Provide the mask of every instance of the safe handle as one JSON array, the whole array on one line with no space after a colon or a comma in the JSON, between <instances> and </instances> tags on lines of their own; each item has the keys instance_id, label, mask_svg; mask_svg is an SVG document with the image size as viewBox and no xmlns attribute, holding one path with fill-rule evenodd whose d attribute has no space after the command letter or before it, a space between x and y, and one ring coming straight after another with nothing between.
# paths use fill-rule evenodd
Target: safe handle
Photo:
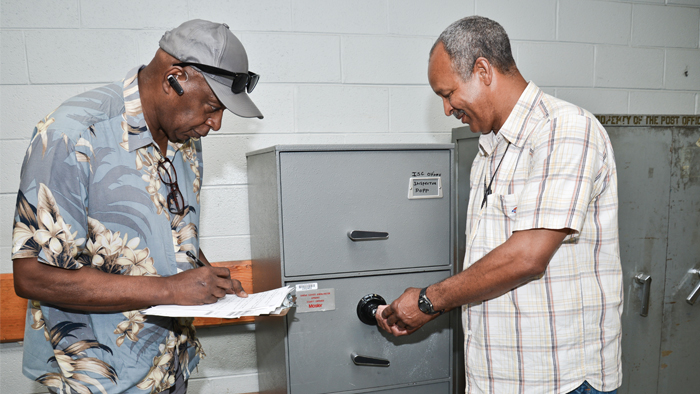
<instances>
[{"instance_id":1,"label":"safe handle","mask_svg":"<svg viewBox=\"0 0 700 394\"><path fill-rule=\"evenodd\" d=\"M652 280L651 276L643 273L638 273L634 278L635 282L643 286L642 306L641 307L640 316L647 317L649 309L650 288Z\"/></svg>"},{"instance_id":2,"label":"safe handle","mask_svg":"<svg viewBox=\"0 0 700 394\"><path fill-rule=\"evenodd\" d=\"M694 305L700 295L700 282L698 282L698 283L686 299L687 303L691 305ZM692 269L691 273L697 274L700 280L700 270L696 269Z\"/></svg>"},{"instance_id":3,"label":"safe handle","mask_svg":"<svg viewBox=\"0 0 700 394\"><path fill-rule=\"evenodd\" d=\"M358 241L379 240L385 240L389 238L389 232L364 231L358 230L354 230L349 232L348 233L348 237L353 241Z\"/></svg>"},{"instance_id":4,"label":"safe handle","mask_svg":"<svg viewBox=\"0 0 700 394\"><path fill-rule=\"evenodd\" d=\"M355 353L351 353L351 358L354 364L360 366L386 367L390 366L390 360L375 357L359 355Z\"/></svg>"}]
</instances>

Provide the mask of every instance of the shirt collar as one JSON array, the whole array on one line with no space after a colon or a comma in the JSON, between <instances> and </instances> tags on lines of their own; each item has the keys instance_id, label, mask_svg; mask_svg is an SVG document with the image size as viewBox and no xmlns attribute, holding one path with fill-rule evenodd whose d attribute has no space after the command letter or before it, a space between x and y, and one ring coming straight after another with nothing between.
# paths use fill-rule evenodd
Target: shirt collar
<instances>
[{"instance_id":1,"label":"shirt collar","mask_svg":"<svg viewBox=\"0 0 700 394\"><path fill-rule=\"evenodd\" d=\"M512 144L521 148L527 139L533 128L528 126L536 108L541 101L544 92L537 86L533 82L529 82L526 88L523 92L506 120L498 133L500 135Z\"/></svg>"},{"instance_id":2,"label":"shirt collar","mask_svg":"<svg viewBox=\"0 0 700 394\"><path fill-rule=\"evenodd\" d=\"M151 144L155 145L151 132L148 128L144 117L138 84L138 72L146 66L141 65L129 71L123 81L123 93L125 110L123 114L124 122L122 122L122 128L125 133L122 144L123 147L130 152ZM169 146L173 147L175 151L179 149L182 144L169 142Z\"/></svg>"}]
</instances>

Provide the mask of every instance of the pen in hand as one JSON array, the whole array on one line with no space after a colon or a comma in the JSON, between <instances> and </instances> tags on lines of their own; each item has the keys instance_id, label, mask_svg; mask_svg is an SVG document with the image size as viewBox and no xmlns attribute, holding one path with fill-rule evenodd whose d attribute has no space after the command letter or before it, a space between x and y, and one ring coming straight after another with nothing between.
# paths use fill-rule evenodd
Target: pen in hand
<instances>
[{"instance_id":1,"label":"pen in hand","mask_svg":"<svg viewBox=\"0 0 700 394\"><path fill-rule=\"evenodd\" d=\"M187 251L186 253L188 257L192 259L197 265L199 267L204 267L205 265L199 258L190 251Z\"/></svg>"}]
</instances>

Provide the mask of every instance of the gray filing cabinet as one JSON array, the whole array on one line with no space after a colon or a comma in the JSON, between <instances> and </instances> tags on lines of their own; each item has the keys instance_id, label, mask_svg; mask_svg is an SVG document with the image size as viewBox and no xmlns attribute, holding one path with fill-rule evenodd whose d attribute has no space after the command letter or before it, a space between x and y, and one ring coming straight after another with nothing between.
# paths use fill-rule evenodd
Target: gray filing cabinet
<instances>
[{"instance_id":1,"label":"gray filing cabinet","mask_svg":"<svg viewBox=\"0 0 700 394\"><path fill-rule=\"evenodd\" d=\"M377 293L390 303L407 288L425 286L452 275L455 239L452 189L453 144L424 145L298 145L276 146L247 154L254 291L258 292L286 285L297 286L298 307L284 317L260 317L256 319L256 341L260 392L299 394L328 393L452 393L454 315L446 314L410 336L397 338L361 321L358 316L358 305L364 296ZM364 360L352 358L357 355L369 357ZM366 365L357 365L354 361L367 361Z\"/></svg>"},{"instance_id":2,"label":"gray filing cabinet","mask_svg":"<svg viewBox=\"0 0 700 394\"><path fill-rule=\"evenodd\" d=\"M697 374L700 368L700 298L692 306L686 299L700 284L700 147L699 116L623 116L601 115L605 119L632 119L632 125L604 125L610 136L614 151L618 175L619 233L624 285L624 307L622 321L622 346L623 380L619 394L636 393L698 393ZM456 144L457 169L458 239L459 259L463 258L466 210L469 194L469 172L478 148L478 134L471 133L468 127L453 129L453 140ZM642 316L644 304L644 287L637 278L651 277L646 316ZM678 119L677 126L662 125L672 119ZM683 127L683 119L688 119L686 123L694 122L695 126ZM658 124L650 127L647 123Z\"/></svg>"}]
</instances>

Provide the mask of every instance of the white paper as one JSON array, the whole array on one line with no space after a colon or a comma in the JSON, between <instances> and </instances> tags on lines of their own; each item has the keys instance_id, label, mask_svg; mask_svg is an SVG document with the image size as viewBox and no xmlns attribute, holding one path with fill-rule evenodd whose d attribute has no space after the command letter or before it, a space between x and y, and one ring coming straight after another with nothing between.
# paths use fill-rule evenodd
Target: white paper
<instances>
[{"instance_id":1,"label":"white paper","mask_svg":"<svg viewBox=\"0 0 700 394\"><path fill-rule=\"evenodd\" d=\"M278 314L287 307L285 301L294 288L290 286L287 286L276 289L259 293L251 294L246 298L242 298L235 295L228 295L211 304L194 306L174 305L160 305L148 308L143 313L149 315L153 315L173 317L199 317L222 318L238 318L244 316L257 316L267 314Z\"/></svg>"}]
</instances>

